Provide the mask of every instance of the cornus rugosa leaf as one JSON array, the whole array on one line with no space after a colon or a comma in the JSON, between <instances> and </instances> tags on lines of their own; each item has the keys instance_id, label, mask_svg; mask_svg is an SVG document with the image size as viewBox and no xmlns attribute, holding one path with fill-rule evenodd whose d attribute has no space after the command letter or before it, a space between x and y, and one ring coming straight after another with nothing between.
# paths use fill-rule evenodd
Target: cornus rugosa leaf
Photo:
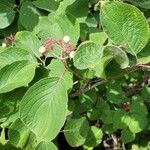
<instances>
[{"instance_id":1,"label":"cornus rugosa leaf","mask_svg":"<svg viewBox=\"0 0 150 150\"><path fill-rule=\"evenodd\" d=\"M57 150L57 148L54 143L50 142L43 141L39 143L35 149L36 150Z\"/></svg>"},{"instance_id":2,"label":"cornus rugosa leaf","mask_svg":"<svg viewBox=\"0 0 150 150\"><path fill-rule=\"evenodd\" d=\"M17 147L25 149L29 149L28 148L30 149L35 143L36 136L24 125L20 119L18 119L14 122L12 122L14 123L10 126L8 135L11 143Z\"/></svg>"},{"instance_id":3,"label":"cornus rugosa leaf","mask_svg":"<svg viewBox=\"0 0 150 150\"><path fill-rule=\"evenodd\" d=\"M39 40L37 36L36 36L30 32L26 31L20 31L22 32L18 32L16 35L16 39L15 44L16 47L24 49L28 51L35 56L39 57L40 53L39 54L39 49L41 45L41 41Z\"/></svg>"},{"instance_id":4,"label":"cornus rugosa leaf","mask_svg":"<svg viewBox=\"0 0 150 150\"><path fill-rule=\"evenodd\" d=\"M80 45L77 49L75 53L75 55L73 59L74 65L77 68L82 70L85 69L90 68L94 68L101 58L103 54L103 50L102 46L99 45L93 42L89 41L87 42L85 42Z\"/></svg>"},{"instance_id":5,"label":"cornus rugosa leaf","mask_svg":"<svg viewBox=\"0 0 150 150\"><path fill-rule=\"evenodd\" d=\"M11 64L6 66L0 70L0 93L5 93L11 91L16 88L24 86L28 86L29 82L30 83L34 76L36 67L37 65L37 63L30 61L19 61L15 62Z\"/></svg>"},{"instance_id":6,"label":"cornus rugosa leaf","mask_svg":"<svg viewBox=\"0 0 150 150\"><path fill-rule=\"evenodd\" d=\"M125 0L132 3L143 8L150 9L150 1L148 0Z\"/></svg>"},{"instance_id":7,"label":"cornus rugosa leaf","mask_svg":"<svg viewBox=\"0 0 150 150\"><path fill-rule=\"evenodd\" d=\"M12 47L13 48L9 48L4 51L0 54L0 69L6 66L7 65L17 61L26 60L32 60L34 59L31 54L27 51L23 49Z\"/></svg>"},{"instance_id":8,"label":"cornus rugosa leaf","mask_svg":"<svg viewBox=\"0 0 150 150\"><path fill-rule=\"evenodd\" d=\"M21 119L28 128L36 135L38 140L50 140L54 139L59 132L62 126L64 125L65 119L67 112L67 100L68 102L67 95L67 90L66 90L64 81L60 78L45 78L43 79L42 79L36 83L31 87L29 89L25 95L22 99L20 106L20 117Z\"/></svg>"},{"instance_id":9,"label":"cornus rugosa leaf","mask_svg":"<svg viewBox=\"0 0 150 150\"><path fill-rule=\"evenodd\" d=\"M77 119L72 119L68 120L65 126L64 131L65 137L68 143L73 147L77 147L83 144L84 144L85 141L88 134L88 132L90 128L89 129L89 124L86 118L84 117Z\"/></svg>"},{"instance_id":10,"label":"cornus rugosa leaf","mask_svg":"<svg viewBox=\"0 0 150 150\"><path fill-rule=\"evenodd\" d=\"M31 3L33 2L27 1L24 2L23 1L20 9L20 18L19 18L22 25L28 30L32 31L34 27L35 27L38 22L40 14L39 10Z\"/></svg>"},{"instance_id":11,"label":"cornus rugosa leaf","mask_svg":"<svg viewBox=\"0 0 150 150\"><path fill-rule=\"evenodd\" d=\"M60 60L55 60L55 59L51 61L51 63L46 67L50 70L49 74L49 77L54 77L63 78L64 82L65 82L66 88L67 90L72 88L73 84L73 77L72 73L67 70L64 65Z\"/></svg>"},{"instance_id":12,"label":"cornus rugosa leaf","mask_svg":"<svg viewBox=\"0 0 150 150\"><path fill-rule=\"evenodd\" d=\"M37 1L33 1L33 4L37 7L41 9L43 9L47 11L51 12L55 11L58 7L59 3L57 2L55 1L57 0L35 0Z\"/></svg>"},{"instance_id":13,"label":"cornus rugosa leaf","mask_svg":"<svg viewBox=\"0 0 150 150\"><path fill-rule=\"evenodd\" d=\"M149 37L149 28L148 23L146 19L140 10L136 8L136 7L129 4L124 3L120 2L107 2L102 5L101 21L103 28L103 29L111 40L116 44L118 44L122 45L126 47L128 52L134 55L135 55L141 51L145 46L148 41Z\"/></svg>"},{"instance_id":14,"label":"cornus rugosa leaf","mask_svg":"<svg viewBox=\"0 0 150 150\"><path fill-rule=\"evenodd\" d=\"M12 0L13 1L7 0L8 1L4 0L1 0L0 3L0 29L6 28L8 26L12 23L15 17L15 11L13 10L14 6L14 1Z\"/></svg>"}]
</instances>

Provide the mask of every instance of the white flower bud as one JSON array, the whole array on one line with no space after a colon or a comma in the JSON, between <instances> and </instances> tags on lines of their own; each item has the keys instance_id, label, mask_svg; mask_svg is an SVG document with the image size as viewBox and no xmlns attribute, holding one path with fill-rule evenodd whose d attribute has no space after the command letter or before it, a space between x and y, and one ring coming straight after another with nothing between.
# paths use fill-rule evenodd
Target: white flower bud
<instances>
[{"instance_id":1,"label":"white flower bud","mask_svg":"<svg viewBox=\"0 0 150 150\"><path fill-rule=\"evenodd\" d=\"M75 52L76 51L71 51L73 52L70 52L69 56L70 58L74 58Z\"/></svg>"},{"instance_id":2,"label":"white flower bud","mask_svg":"<svg viewBox=\"0 0 150 150\"><path fill-rule=\"evenodd\" d=\"M42 54L44 54L46 51L45 47L43 46L42 45L39 49L39 52Z\"/></svg>"},{"instance_id":3,"label":"white flower bud","mask_svg":"<svg viewBox=\"0 0 150 150\"><path fill-rule=\"evenodd\" d=\"M2 43L2 47L6 48L5 47L7 46L6 43Z\"/></svg>"},{"instance_id":4,"label":"white flower bud","mask_svg":"<svg viewBox=\"0 0 150 150\"><path fill-rule=\"evenodd\" d=\"M64 42L67 43L70 41L70 37L68 36L64 36L63 39Z\"/></svg>"}]
</instances>

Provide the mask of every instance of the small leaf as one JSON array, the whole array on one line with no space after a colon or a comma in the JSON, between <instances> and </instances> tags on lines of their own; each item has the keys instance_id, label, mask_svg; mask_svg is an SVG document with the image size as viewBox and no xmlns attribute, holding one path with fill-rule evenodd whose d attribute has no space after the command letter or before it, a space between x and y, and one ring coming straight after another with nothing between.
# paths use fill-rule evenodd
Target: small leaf
<instances>
[{"instance_id":1,"label":"small leaf","mask_svg":"<svg viewBox=\"0 0 150 150\"><path fill-rule=\"evenodd\" d=\"M77 20L81 22L85 20L88 14L88 0L63 0L65 1L61 2L59 7L57 11L57 13L62 13L66 12L72 14Z\"/></svg>"},{"instance_id":2,"label":"small leaf","mask_svg":"<svg viewBox=\"0 0 150 150\"><path fill-rule=\"evenodd\" d=\"M150 9L150 1L148 0L139 0L141 1L137 0L125 0L132 3L143 8Z\"/></svg>"},{"instance_id":3,"label":"small leaf","mask_svg":"<svg viewBox=\"0 0 150 150\"><path fill-rule=\"evenodd\" d=\"M101 143L103 135L102 130L94 126L93 125L90 129L85 142L84 145L85 145L89 147L94 147Z\"/></svg>"},{"instance_id":4,"label":"small leaf","mask_svg":"<svg viewBox=\"0 0 150 150\"><path fill-rule=\"evenodd\" d=\"M121 134L121 138L122 142L126 144L127 143L134 141L135 137L135 134L133 133L128 129L123 129L125 130L122 130Z\"/></svg>"},{"instance_id":5,"label":"small leaf","mask_svg":"<svg viewBox=\"0 0 150 150\"><path fill-rule=\"evenodd\" d=\"M106 94L108 100L112 103L116 104L120 104L126 102L126 98L125 94L122 89L120 84L116 81L117 82L113 82L108 85L108 88Z\"/></svg>"},{"instance_id":6,"label":"small leaf","mask_svg":"<svg viewBox=\"0 0 150 150\"><path fill-rule=\"evenodd\" d=\"M28 31L20 31L22 32L17 32L16 37L16 41L15 43L16 47L27 50L28 52L38 57L39 57L40 53L39 55L39 49L41 45L41 43L37 36L36 36L30 32Z\"/></svg>"},{"instance_id":7,"label":"small leaf","mask_svg":"<svg viewBox=\"0 0 150 150\"><path fill-rule=\"evenodd\" d=\"M52 12L57 10L59 3L55 1L57 0L35 0L37 1L33 1L33 4L37 7L41 9L45 10L49 12Z\"/></svg>"},{"instance_id":8,"label":"small leaf","mask_svg":"<svg viewBox=\"0 0 150 150\"><path fill-rule=\"evenodd\" d=\"M120 110L115 111L113 117L113 128L118 129L123 129L127 127L129 125L131 125L129 124L133 121L131 121L131 117L123 110L119 109Z\"/></svg>"},{"instance_id":9,"label":"small leaf","mask_svg":"<svg viewBox=\"0 0 150 150\"><path fill-rule=\"evenodd\" d=\"M9 26L13 21L15 17L15 11L13 10L14 6L14 1L6 0L1 0L0 3L0 29L3 29Z\"/></svg>"},{"instance_id":10,"label":"small leaf","mask_svg":"<svg viewBox=\"0 0 150 150\"><path fill-rule=\"evenodd\" d=\"M63 78L64 82L65 82L66 86L67 89L71 89L73 85L73 77L72 73L67 70L64 65L60 60L57 60L53 59L55 60L50 61L52 62L46 67L50 70L49 77L54 77Z\"/></svg>"},{"instance_id":11,"label":"small leaf","mask_svg":"<svg viewBox=\"0 0 150 150\"><path fill-rule=\"evenodd\" d=\"M88 134L90 127L89 129L89 124L86 118L84 117L83 117L79 119L72 119L68 120L65 126L64 131L65 137L68 143L73 147L77 147L84 144L85 141Z\"/></svg>"},{"instance_id":12,"label":"small leaf","mask_svg":"<svg viewBox=\"0 0 150 150\"><path fill-rule=\"evenodd\" d=\"M19 19L21 23L27 30L32 31L32 30L37 24L39 19L40 13L32 3L33 2L27 1L26 1L22 3L19 13L19 17L20 17Z\"/></svg>"},{"instance_id":13,"label":"small leaf","mask_svg":"<svg viewBox=\"0 0 150 150\"><path fill-rule=\"evenodd\" d=\"M78 47L76 52L75 53L74 60L73 58L74 66L77 68L83 70L83 69L94 68L101 58L103 53L103 49L102 46L99 45L93 42L89 41L87 42L82 43L79 47Z\"/></svg>"},{"instance_id":14,"label":"small leaf","mask_svg":"<svg viewBox=\"0 0 150 150\"><path fill-rule=\"evenodd\" d=\"M48 31L46 32L50 33L50 35L56 34L56 35L60 34L59 38L63 38L63 36L67 36L66 35L70 37L70 42L74 44L75 46L77 43L79 38L80 32L80 28L79 23L74 16L73 17L70 13L68 14L59 14L59 15L56 13L50 13L48 17L51 22L51 25L54 25L50 27L52 27L52 28L50 32ZM57 34L52 32L52 31L56 31L58 32L58 29L60 33L57 33Z\"/></svg>"},{"instance_id":15,"label":"small leaf","mask_svg":"<svg viewBox=\"0 0 150 150\"><path fill-rule=\"evenodd\" d=\"M43 141L39 143L35 149L36 150L58 150L56 146L54 146L56 145L51 142L47 142Z\"/></svg>"},{"instance_id":16,"label":"small leaf","mask_svg":"<svg viewBox=\"0 0 150 150\"><path fill-rule=\"evenodd\" d=\"M114 43L126 46L128 47L127 51L132 54L135 55L141 51L144 48L148 41L149 37L149 27L148 23L146 19L140 10L139 11L136 7L126 3L118 2L106 2L102 7L101 19L102 25L104 30L108 36Z\"/></svg>"},{"instance_id":17,"label":"small leaf","mask_svg":"<svg viewBox=\"0 0 150 150\"><path fill-rule=\"evenodd\" d=\"M114 60L115 58L115 61L119 64L122 69L126 68L129 64L129 60L128 57L124 51L120 48L112 45L113 46L106 46L104 50L105 55L111 55Z\"/></svg>"},{"instance_id":18,"label":"small leaf","mask_svg":"<svg viewBox=\"0 0 150 150\"><path fill-rule=\"evenodd\" d=\"M19 61L15 62L11 64L6 66L0 70L0 93L5 93L11 91L16 88L24 86L28 86L29 82L30 83L34 76L36 67L37 65L37 63L29 61Z\"/></svg>"},{"instance_id":19,"label":"small leaf","mask_svg":"<svg viewBox=\"0 0 150 150\"><path fill-rule=\"evenodd\" d=\"M8 134L10 142L15 146L21 148L32 148L33 145L34 147L35 142L35 138L36 138L34 134L26 127L25 126L21 121L22 120L18 119L9 127L9 131Z\"/></svg>"},{"instance_id":20,"label":"small leaf","mask_svg":"<svg viewBox=\"0 0 150 150\"><path fill-rule=\"evenodd\" d=\"M133 114L132 116L131 114L131 121L128 126L130 130L132 133L136 133L140 132L146 128L148 123L148 121L146 117L146 116L141 115L137 114Z\"/></svg>"},{"instance_id":21,"label":"small leaf","mask_svg":"<svg viewBox=\"0 0 150 150\"><path fill-rule=\"evenodd\" d=\"M149 51L150 47L150 41L144 48L137 56L137 63L140 64L146 64L150 62L150 49Z\"/></svg>"},{"instance_id":22,"label":"small leaf","mask_svg":"<svg viewBox=\"0 0 150 150\"><path fill-rule=\"evenodd\" d=\"M50 140L54 139L64 124L67 112L67 100L68 102L67 95L67 91L65 87L65 84L61 78L44 78L37 82L32 86L29 89L23 98L20 104L20 117L21 119L28 128L36 135L38 140Z\"/></svg>"}]
</instances>

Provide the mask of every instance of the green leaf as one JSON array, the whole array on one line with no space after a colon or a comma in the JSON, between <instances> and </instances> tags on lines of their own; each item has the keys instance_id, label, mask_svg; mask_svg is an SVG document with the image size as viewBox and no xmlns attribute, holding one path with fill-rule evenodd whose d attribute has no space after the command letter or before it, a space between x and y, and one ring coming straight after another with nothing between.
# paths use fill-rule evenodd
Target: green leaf
<instances>
[{"instance_id":1,"label":"green leaf","mask_svg":"<svg viewBox=\"0 0 150 150\"><path fill-rule=\"evenodd\" d=\"M34 27L32 32L35 34L35 35L40 33L41 31L45 31L46 33L46 29L49 33L49 29L50 31L52 27L51 26L51 22L48 18L48 16L40 16L39 19L38 24Z\"/></svg>"},{"instance_id":2,"label":"green leaf","mask_svg":"<svg viewBox=\"0 0 150 150\"><path fill-rule=\"evenodd\" d=\"M9 140L15 147L31 149L34 145L35 144L35 140L36 136L24 125L20 119L17 119L9 128L8 137L9 135Z\"/></svg>"},{"instance_id":3,"label":"green leaf","mask_svg":"<svg viewBox=\"0 0 150 150\"><path fill-rule=\"evenodd\" d=\"M36 150L57 150L57 147L55 146L56 145L51 142L50 142L43 141L39 143L35 149Z\"/></svg>"},{"instance_id":4,"label":"green leaf","mask_svg":"<svg viewBox=\"0 0 150 150\"><path fill-rule=\"evenodd\" d=\"M132 116L131 114L131 121L128 126L130 130L132 133L136 133L140 132L146 128L148 123L148 121L146 117L146 116L141 115L137 114L133 114Z\"/></svg>"},{"instance_id":5,"label":"green leaf","mask_svg":"<svg viewBox=\"0 0 150 150\"><path fill-rule=\"evenodd\" d=\"M133 133L128 129L123 129L125 130L122 130L121 134L121 138L122 142L126 144L127 143L134 141L135 137L135 134Z\"/></svg>"},{"instance_id":6,"label":"green leaf","mask_svg":"<svg viewBox=\"0 0 150 150\"><path fill-rule=\"evenodd\" d=\"M77 20L81 22L85 20L88 14L88 0L63 0L65 1L61 2L59 7L57 11L57 13L62 13L67 12L71 14L76 18L77 18Z\"/></svg>"},{"instance_id":7,"label":"green leaf","mask_svg":"<svg viewBox=\"0 0 150 150\"><path fill-rule=\"evenodd\" d=\"M134 101L133 99L130 107L130 112L134 114L145 115L147 115L148 114L147 109L145 105L142 101L139 100L141 99L135 99Z\"/></svg>"},{"instance_id":8,"label":"green leaf","mask_svg":"<svg viewBox=\"0 0 150 150\"><path fill-rule=\"evenodd\" d=\"M28 86L28 85L31 81L33 78L35 73L35 69L37 65L37 63L29 61L18 61L16 62L15 62L11 64L6 66L0 70L0 93L5 93L11 91L16 88L24 86Z\"/></svg>"},{"instance_id":9,"label":"green leaf","mask_svg":"<svg viewBox=\"0 0 150 150\"><path fill-rule=\"evenodd\" d=\"M137 63L140 64L146 64L150 62L150 49L149 51L150 47L150 41L144 48L137 56Z\"/></svg>"},{"instance_id":10,"label":"green leaf","mask_svg":"<svg viewBox=\"0 0 150 150\"><path fill-rule=\"evenodd\" d=\"M141 1L137 0L125 0L132 3L143 8L150 9L150 1L148 0L139 0Z\"/></svg>"},{"instance_id":11,"label":"green leaf","mask_svg":"<svg viewBox=\"0 0 150 150\"><path fill-rule=\"evenodd\" d=\"M96 28L90 28L89 40L101 45L103 45L105 42L107 38L106 34L98 29Z\"/></svg>"},{"instance_id":12,"label":"green leaf","mask_svg":"<svg viewBox=\"0 0 150 150\"><path fill-rule=\"evenodd\" d=\"M11 142L8 142L4 145L0 144L0 149L3 150L18 150L18 149L14 147L14 146L9 143Z\"/></svg>"},{"instance_id":13,"label":"green leaf","mask_svg":"<svg viewBox=\"0 0 150 150\"><path fill-rule=\"evenodd\" d=\"M91 126L91 127L87 136L86 140L84 144L85 145L89 147L94 147L101 143L103 135L102 130L94 126Z\"/></svg>"},{"instance_id":14,"label":"green leaf","mask_svg":"<svg viewBox=\"0 0 150 150\"><path fill-rule=\"evenodd\" d=\"M30 53L38 57L39 57L40 53L39 55L39 51L38 51L41 45L41 43L37 36L36 36L32 33L28 31L20 31L22 32L17 32L16 37L16 39L15 43L16 47L27 50Z\"/></svg>"},{"instance_id":15,"label":"green leaf","mask_svg":"<svg viewBox=\"0 0 150 150\"><path fill-rule=\"evenodd\" d=\"M5 128L9 126L15 119L19 117L18 112L19 107L18 109L18 107L19 103L26 91L26 88L18 88L14 90L13 91L1 94L0 95L0 122L4 122L1 125L1 127Z\"/></svg>"},{"instance_id":16,"label":"green leaf","mask_svg":"<svg viewBox=\"0 0 150 150\"><path fill-rule=\"evenodd\" d=\"M52 62L46 67L50 70L49 77L54 77L63 78L64 82L65 82L66 86L67 89L71 89L73 86L73 77L72 73L67 70L62 62L62 61L54 59L55 60L50 61Z\"/></svg>"},{"instance_id":17,"label":"green leaf","mask_svg":"<svg viewBox=\"0 0 150 150\"><path fill-rule=\"evenodd\" d=\"M127 127L132 121L131 122L131 118L128 114L128 112L127 114L124 110L118 109L118 110L114 112L113 119L113 128L118 129L123 129Z\"/></svg>"},{"instance_id":18,"label":"green leaf","mask_svg":"<svg viewBox=\"0 0 150 150\"><path fill-rule=\"evenodd\" d=\"M58 1L57 3L56 0L35 0L37 1L33 1L33 4L37 7L44 10L51 12L56 11L59 5Z\"/></svg>"},{"instance_id":19,"label":"green leaf","mask_svg":"<svg viewBox=\"0 0 150 150\"><path fill-rule=\"evenodd\" d=\"M113 82L108 85L108 88L106 94L108 100L112 103L116 104L120 104L124 102L126 102L126 98L125 94L122 89L120 84L116 81L117 82Z\"/></svg>"},{"instance_id":20,"label":"green leaf","mask_svg":"<svg viewBox=\"0 0 150 150\"><path fill-rule=\"evenodd\" d=\"M50 140L54 139L64 124L66 115L67 113L67 100L68 102L67 95L67 91L65 87L65 84L62 79L56 78L44 78L37 82L31 87L29 89L23 98L20 104L20 117L21 119L28 128L36 135L38 140Z\"/></svg>"},{"instance_id":21,"label":"green leaf","mask_svg":"<svg viewBox=\"0 0 150 150\"><path fill-rule=\"evenodd\" d=\"M13 10L14 6L14 1L12 1L8 0L10 1L2 0L0 2L0 29L3 29L9 26L13 21L15 17L15 11Z\"/></svg>"},{"instance_id":22,"label":"green leaf","mask_svg":"<svg viewBox=\"0 0 150 150\"><path fill-rule=\"evenodd\" d=\"M115 61L119 64L122 69L126 68L129 64L129 60L127 55L126 54L121 48L111 45L112 46L106 46L104 50L104 54L107 55L111 55L114 60L115 58Z\"/></svg>"},{"instance_id":23,"label":"green leaf","mask_svg":"<svg viewBox=\"0 0 150 150\"><path fill-rule=\"evenodd\" d=\"M61 14L57 15L57 13L51 13L48 17L51 22L51 25L53 25L51 31L45 31L47 32L51 35L55 34L57 33L53 33L53 31L57 31L58 32L57 30L59 30L60 34L59 38L63 38L63 36L67 36L66 35L70 37L70 42L74 44L74 46L77 42L79 38L80 32L80 27L78 22L75 18L75 17L70 14ZM56 34L58 35L58 33Z\"/></svg>"},{"instance_id":24,"label":"green leaf","mask_svg":"<svg viewBox=\"0 0 150 150\"><path fill-rule=\"evenodd\" d=\"M12 47L13 48L9 48L3 51L0 55L0 69L6 66L7 65L17 61L26 60L33 60L33 58L28 51L27 51L23 49Z\"/></svg>"},{"instance_id":25,"label":"green leaf","mask_svg":"<svg viewBox=\"0 0 150 150\"><path fill-rule=\"evenodd\" d=\"M144 101L150 101L150 87L146 87L146 86L142 89L142 93L141 94L143 95L141 95Z\"/></svg>"},{"instance_id":26,"label":"green leaf","mask_svg":"<svg viewBox=\"0 0 150 150\"><path fill-rule=\"evenodd\" d=\"M65 126L64 131L65 137L68 143L73 147L77 147L84 144L85 141L88 134L89 130L90 129L89 124L86 118L84 117L77 119L72 119L68 120Z\"/></svg>"},{"instance_id":27,"label":"green leaf","mask_svg":"<svg viewBox=\"0 0 150 150\"><path fill-rule=\"evenodd\" d=\"M73 58L74 66L77 68L83 70L83 69L94 68L98 62L101 58L103 53L103 49L102 46L99 45L93 42L89 41L85 42L84 42L78 47L76 52L75 53L74 60Z\"/></svg>"},{"instance_id":28,"label":"green leaf","mask_svg":"<svg viewBox=\"0 0 150 150\"><path fill-rule=\"evenodd\" d=\"M27 30L32 31L32 30L37 24L39 20L40 13L32 3L33 2L27 1L26 1L22 3L19 13L19 19L21 23Z\"/></svg>"},{"instance_id":29,"label":"green leaf","mask_svg":"<svg viewBox=\"0 0 150 150\"><path fill-rule=\"evenodd\" d=\"M149 27L148 23L146 19L140 10L139 11L136 7L129 4L124 3L120 2L108 2L104 3L102 7L101 20L103 28L103 29L108 36L114 43L122 45L126 47L127 46L128 47L127 51L132 54L135 55L141 51L144 48L148 41L149 37Z\"/></svg>"}]
</instances>

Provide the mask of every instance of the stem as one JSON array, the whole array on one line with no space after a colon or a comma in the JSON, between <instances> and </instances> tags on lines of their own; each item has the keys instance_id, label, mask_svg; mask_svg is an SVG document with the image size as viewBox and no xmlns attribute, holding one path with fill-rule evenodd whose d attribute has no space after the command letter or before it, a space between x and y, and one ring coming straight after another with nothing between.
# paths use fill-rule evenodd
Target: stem
<instances>
[{"instance_id":1,"label":"stem","mask_svg":"<svg viewBox=\"0 0 150 150\"><path fill-rule=\"evenodd\" d=\"M139 64L138 66L143 68L150 69L150 65Z\"/></svg>"},{"instance_id":2,"label":"stem","mask_svg":"<svg viewBox=\"0 0 150 150\"><path fill-rule=\"evenodd\" d=\"M100 85L104 84L113 80L119 79L120 78L126 74L126 73L130 73L138 70L140 69L136 66L132 67L127 69L121 74L120 75L109 78L106 80L100 80L100 81L96 83L91 86L86 87L86 88L81 91L82 90L79 90L76 92L70 95L70 98L72 98L82 95L82 94L87 92L95 88Z\"/></svg>"}]
</instances>

